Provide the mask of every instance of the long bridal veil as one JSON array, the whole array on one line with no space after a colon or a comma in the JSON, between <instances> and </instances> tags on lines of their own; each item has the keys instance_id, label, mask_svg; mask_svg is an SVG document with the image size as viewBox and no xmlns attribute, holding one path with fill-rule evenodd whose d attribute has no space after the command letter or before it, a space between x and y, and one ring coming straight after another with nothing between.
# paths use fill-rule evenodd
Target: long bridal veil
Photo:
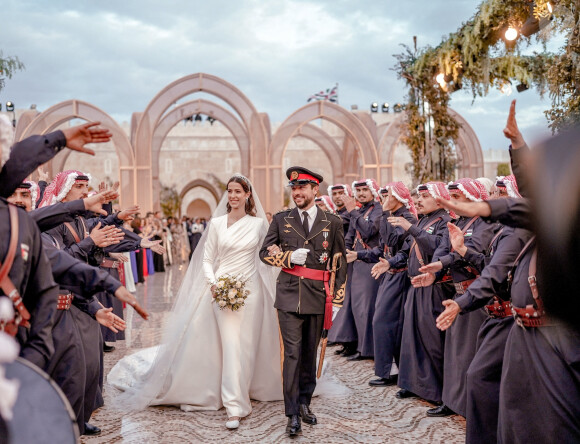
<instances>
[{"instance_id":1,"label":"long bridal veil","mask_svg":"<svg viewBox=\"0 0 580 444\"><path fill-rule=\"evenodd\" d=\"M129 384L123 384L123 392L115 396L113 403L115 407L124 410L140 410L150 405L154 405L156 399L162 396L171 383L170 371L190 323L202 303L210 303L207 296L210 290L210 286L202 270L205 243L209 232L210 220L193 254L188 268L180 287L171 313L163 329L162 343L156 349L155 356L149 369L143 372L133 375ZM259 258L257 247L255 256L257 275L261 282L261 286L267 300L271 300L273 306L275 295L276 277L279 269L265 265ZM260 246L266 234L269 226L263 207L249 180L241 175L237 175L248 181L252 190L256 208L256 217L263 220L262 229L260 235ZM212 219L227 214L227 193L225 193L212 215ZM220 265L216 261L214 270Z\"/></svg>"}]
</instances>

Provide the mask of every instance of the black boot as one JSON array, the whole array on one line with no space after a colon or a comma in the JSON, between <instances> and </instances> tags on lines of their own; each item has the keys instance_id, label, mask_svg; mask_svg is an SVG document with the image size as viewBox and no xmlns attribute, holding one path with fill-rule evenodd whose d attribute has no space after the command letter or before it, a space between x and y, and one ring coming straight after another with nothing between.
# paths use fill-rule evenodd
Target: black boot
<instances>
[{"instance_id":1,"label":"black boot","mask_svg":"<svg viewBox=\"0 0 580 444\"><path fill-rule=\"evenodd\" d=\"M308 405L304 404L300 404L300 414L302 421L308 424L312 425L316 425L317 423L317 419L315 415L313 414Z\"/></svg>"},{"instance_id":2,"label":"black boot","mask_svg":"<svg viewBox=\"0 0 580 444\"><path fill-rule=\"evenodd\" d=\"M293 415L288 418L288 423L286 429L287 434L291 437L293 436L297 436L301 431L301 425L300 416L298 415Z\"/></svg>"}]
</instances>

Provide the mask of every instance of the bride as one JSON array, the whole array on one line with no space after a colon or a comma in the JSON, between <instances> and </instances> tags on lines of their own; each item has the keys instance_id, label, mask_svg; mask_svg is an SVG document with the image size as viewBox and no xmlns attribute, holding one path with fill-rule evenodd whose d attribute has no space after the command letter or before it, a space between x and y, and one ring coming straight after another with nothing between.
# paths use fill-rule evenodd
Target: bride
<instances>
[{"instance_id":1,"label":"bride","mask_svg":"<svg viewBox=\"0 0 580 444\"><path fill-rule=\"evenodd\" d=\"M282 393L279 334L276 313L274 307L276 270L263 264L259 259L258 252L268 228L265 214L248 179L240 175L235 175L227 182L227 194L221 201L192 258L180 289L160 346L140 351L119 361L108 375L108 383L124 391L114 402L122 408L142 409L150 405L179 405L183 411L226 409L228 417L227 428L238 428L240 419L250 414L252 410L250 399L268 401L283 399ZM221 309L213 300L216 279L226 274L244 276L249 294L243 307L236 311Z\"/></svg>"}]
</instances>

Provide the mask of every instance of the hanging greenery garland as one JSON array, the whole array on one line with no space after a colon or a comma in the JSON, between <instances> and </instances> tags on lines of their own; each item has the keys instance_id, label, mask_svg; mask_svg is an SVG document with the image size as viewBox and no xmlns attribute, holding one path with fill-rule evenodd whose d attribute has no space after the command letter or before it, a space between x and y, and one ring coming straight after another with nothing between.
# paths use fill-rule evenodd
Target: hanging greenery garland
<instances>
[{"instance_id":1,"label":"hanging greenery garland","mask_svg":"<svg viewBox=\"0 0 580 444\"><path fill-rule=\"evenodd\" d=\"M404 79L409 87L405 142L410 149L413 161L410 172L417 183L434 179L446 181L453 178L455 165L453 148L458 135L459 124L449 113L448 107L451 93L462 88L470 88L474 97L487 95L491 87L507 92L514 83L520 88L535 88L541 96L548 92L553 106L545 112L553 133L580 122L580 41L579 0L561 0L556 4L547 0L530 1L526 0L486 0L481 3L475 15L456 32L451 34L435 48L429 47L419 50L405 46L404 52L395 56L399 62L395 68L400 78ZM522 55L520 50L529 44L534 33L537 41L544 43L556 34L567 35L566 46L557 54L545 52Z\"/></svg>"}]
</instances>

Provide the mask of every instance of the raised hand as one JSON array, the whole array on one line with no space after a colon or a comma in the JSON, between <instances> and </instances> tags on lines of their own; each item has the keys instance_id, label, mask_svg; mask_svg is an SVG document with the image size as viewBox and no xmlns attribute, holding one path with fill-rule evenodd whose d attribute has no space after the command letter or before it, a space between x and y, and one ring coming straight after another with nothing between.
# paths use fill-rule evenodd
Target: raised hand
<instances>
[{"instance_id":1,"label":"raised hand","mask_svg":"<svg viewBox=\"0 0 580 444\"><path fill-rule=\"evenodd\" d=\"M101 227L101 222L98 222L91 232L90 236L97 247L104 248L114 244L118 244L124 237L124 233L119 229L113 225Z\"/></svg>"},{"instance_id":2,"label":"raised hand","mask_svg":"<svg viewBox=\"0 0 580 444\"><path fill-rule=\"evenodd\" d=\"M379 258L379 262L374 265L371 270L371 276L376 279L375 280L379 279L379 277L390 269L390 265L388 261L387 260L383 258Z\"/></svg>"},{"instance_id":3,"label":"raised hand","mask_svg":"<svg viewBox=\"0 0 580 444\"><path fill-rule=\"evenodd\" d=\"M454 211L458 216L472 217L476 216L487 217L491 215L491 209L489 205L485 202L457 202L454 200L447 200L440 197L436 197L435 199L440 206L448 210Z\"/></svg>"},{"instance_id":4,"label":"raised hand","mask_svg":"<svg viewBox=\"0 0 580 444\"><path fill-rule=\"evenodd\" d=\"M149 315L138 303L134 295L127 290L125 286L120 286L115 292L115 297L133 307L138 314L144 319L147 320Z\"/></svg>"},{"instance_id":5,"label":"raised hand","mask_svg":"<svg viewBox=\"0 0 580 444\"><path fill-rule=\"evenodd\" d=\"M152 250L154 252L158 254L164 254L165 252L165 248L159 243L163 242L161 240L157 240L153 241L149 238L143 238L140 243L140 246L144 248L148 248Z\"/></svg>"},{"instance_id":6,"label":"raised hand","mask_svg":"<svg viewBox=\"0 0 580 444\"><path fill-rule=\"evenodd\" d=\"M339 197L341 199L345 206L348 212L349 211L350 212L356 209L356 200L353 198L345 194L344 194Z\"/></svg>"},{"instance_id":7,"label":"raised hand","mask_svg":"<svg viewBox=\"0 0 580 444\"><path fill-rule=\"evenodd\" d=\"M135 205L121 211L117 214L117 218L124 221L129 221L134 219L134 215L138 213L140 209L140 207L136 205Z\"/></svg>"},{"instance_id":8,"label":"raised hand","mask_svg":"<svg viewBox=\"0 0 580 444\"><path fill-rule=\"evenodd\" d=\"M410 222L403 217L396 217L392 216L387 218L387 220L392 226L396 227L400 227L407 231L412 225Z\"/></svg>"},{"instance_id":9,"label":"raised hand","mask_svg":"<svg viewBox=\"0 0 580 444\"><path fill-rule=\"evenodd\" d=\"M523 138L523 136L519 130L516 119L516 100L514 99L511 103L507 121L506 126L503 131L506 138L510 139L511 143L513 149L518 149L525 146L525 141Z\"/></svg>"},{"instance_id":10,"label":"raised hand","mask_svg":"<svg viewBox=\"0 0 580 444\"><path fill-rule=\"evenodd\" d=\"M118 193L113 191L105 191L83 199L84 205L86 210L106 216L107 216L107 212L102 209L102 204L112 201L118 197Z\"/></svg>"},{"instance_id":11,"label":"raised hand","mask_svg":"<svg viewBox=\"0 0 580 444\"><path fill-rule=\"evenodd\" d=\"M436 325L439 330L444 331L450 327L453 323L457 316L461 310L459 306L455 301L449 299L442 302L446 309L437 317L436 321Z\"/></svg>"},{"instance_id":12,"label":"raised hand","mask_svg":"<svg viewBox=\"0 0 580 444\"><path fill-rule=\"evenodd\" d=\"M457 226L450 222L448 222L447 225L449 231L449 235L452 246L455 251L463 257L467 250L467 248L464 243L464 236L461 230Z\"/></svg>"},{"instance_id":13,"label":"raised hand","mask_svg":"<svg viewBox=\"0 0 580 444\"><path fill-rule=\"evenodd\" d=\"M426 287L432 285L435 281L435 275L431 273L423 273L412 278L411 280L411 284L416 288L422 287Z\"/></svg>"},{"instance_id":14,"label":"raised hand","mask_svg":"<svg viewBox=\"0 0 580 444\"><path fill-rule=\"evenodd\" d=\"M110 141L112 136L111 132L107 129L101 128L94 128L101 123L99 122L90 122L85 124L76 126L62 130L65 136L67 143L67 147L73 150L93 155L95 154L95 152L85 147L86 144L91 143L104 143Z\"/></svg>"},{"instance_id":15,"label":"raised hand","mask_svg":"<svg viewBox=\"0 0 580 444\"><path fill-rule=\"evenodd\" d=\"M49 177L47 172L42 166L37 169L37 171L39 176L38 181L43 181L48 182Z\"/></svg>"},{"instance_id":16,"label":"raised hand","mask_svg":"<svg viewBox=\"0 0 580 444\"><path fill-rule=\"evenodd\" d=\"M433 274L439 271L443 268L443 265L440 260L435 262L431 263L423 266L419 268L419 271L423 273L429 273Z\"/></svg>"}]
</instances>

